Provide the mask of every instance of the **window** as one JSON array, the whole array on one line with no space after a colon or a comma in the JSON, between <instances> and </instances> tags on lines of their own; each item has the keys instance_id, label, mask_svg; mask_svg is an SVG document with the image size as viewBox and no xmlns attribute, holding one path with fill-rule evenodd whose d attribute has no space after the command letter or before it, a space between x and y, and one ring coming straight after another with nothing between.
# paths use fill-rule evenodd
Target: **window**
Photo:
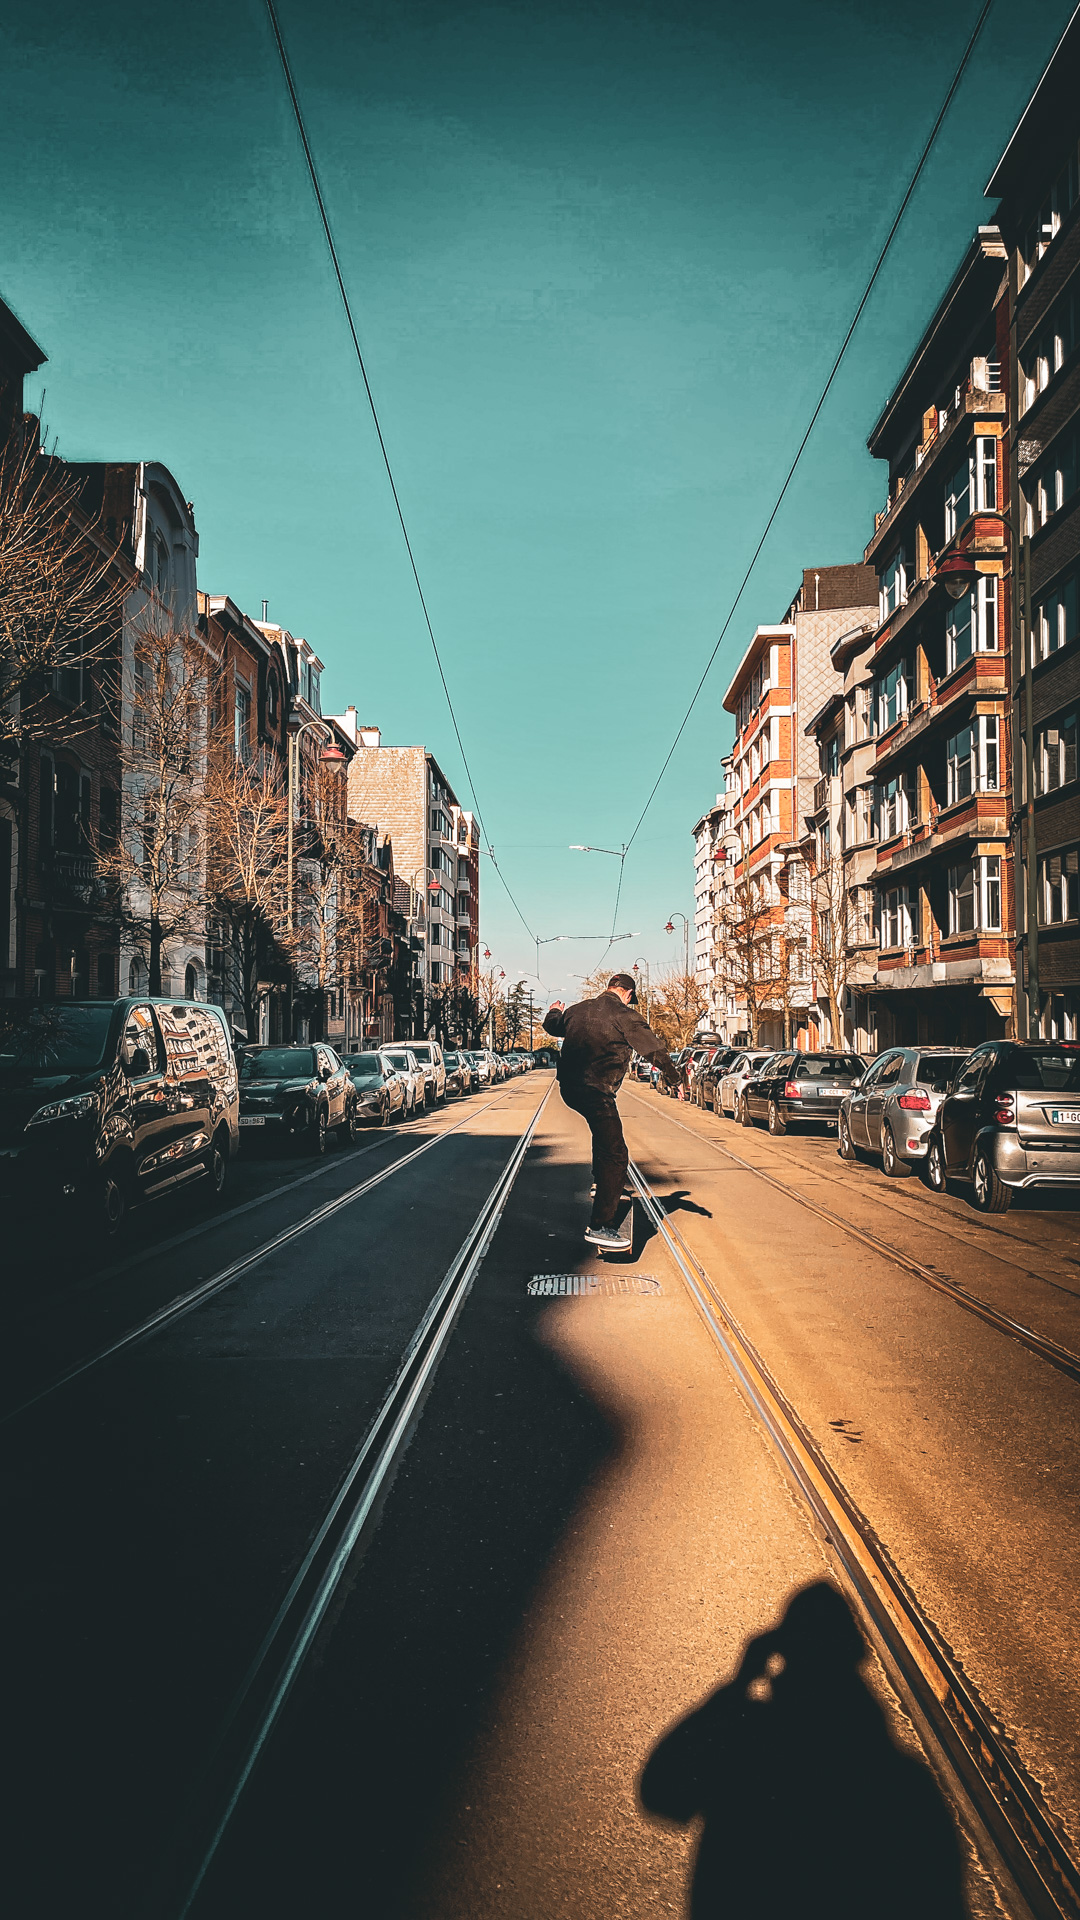
<instances>
[{"instance_id":1,"label":"window","mask_svg":"<svg viewBox=\"0 0 1080 1920\"><path fill-rule=\"evenodd\" d=\"M949 932L955 934L970 932L997 932L1001 930L1001 862L999 856L980 856L969 862L950 868L948 875Z\"/></svg>"},{"instance_id":2,"label":"window","mask_svg":"<svg viewBox=\"0 0 1080 1920\"><path fill-rule=\"evenodd\" d=\"M252 757L251 742L251 695L250 690L238 682L235 689L234 720L234 746L237 759L244 763L249 763Z\"/></svg>"},{"instance_id":3,"label":"window","mask_svg":"<svg viewBox=\"0 0 1080 1920\"><path fill-rule=\"evenodd\" d=\"M825 745L822 764L825 777L834 777L839 773L840 759L840 738L839 734L834 734Z\"/></svg>"},{"instance_id":4,"label":"window","mask_svg":"<svg viewBox=\"0 0 1080 1920\"><path fill-rule=\"evenodd\" d=\"M1080 916L1080 855L1076 846L1042 857L1038 864L1038 904L1040 926L1054 926L1077 920Z\"/></svg>"},{"instance_id":5,"label":"window","mask_svg":"<svg viewBox=\"0 0 1080 1920\"><path fill-rule=\"evenodd\" d=\"M910 667L906 660L900 660L885 676L874 683L874 705L876 721L876 731L880 734L887 732L903 718L910 702L912 687Z\"/></svg>"},{"instance_id":6,"label":"window","mask_svg":"<svg viewBox=\"0 0 1080 1920\"><path fill-rule=\"evenodd\" d=\"M1058 176L1031 226L1024 237L1021 249L1023 281L1029 276L1057 235L1064 217L1078 198L1078 156L1075 148Z\"/></svg>"},{"instance_id":7,"label":"window","mask_svg":"<svg viewBox=\"0 0 1080 1920\"><path fill-rule=\"evenodd\" d=\"M919 917L918 895L915 888L909 885L891 888L880 893L880 944L883 949L905 947L913 944L918 939Z\"/></svg>"},{"instance_id":8,"label":"window","mask_svg":"<svg viewBox=\"0 0 1080 1920\"><path fill-rule=\"evenodd\" d=\"M1033 666L1036 658L1043 659L1076 639L1080 633L1080 576L1073 575L1061 584L1054 593L1036 604L1032 617L1033 653Z\"/></svg>"},{"instance_id":9,"label":"window","mask_svg":"<svg viewBox=\"0 0 1080 1920\"><path fill-rule=\"evenodd\" d=\"M1025 531L1033 536L1070 500L1076 491L1080 472L1080 436L1075 430L1061 438L1052 455L1023 481Z\"/></svg>"},{"instance_id":10,"label":"window","mask_svg":"<svg viewBox=\"0 0 1080 1920\"><path fill-rule=\"evenodd\" d=\"M907 600L907 583L905 551L902 546L891 558L880 577L879 586L879 618L883 622Z\"/></svg>"},{"instance_id":11,"label":"window","mask_svg":"<svg viewBox=\"0 0 1080 1920\"><path fill-rule=\"evenodd\" d=\"M980 436L975 440L973 448L951 476L946 486L945 503L945 538L947 542L953 539L964 522L975 512L995 512L997 505L997 442L993 436Z\"/></svg>"},{"instance_id":12,"label":"window","mask_svg":"<svg viewBox=\"0 0 1080 1920\"><path fill-rule=\"evenodd\" d=\"M771 722L764 727L760 736L760 762L762 769L769 763L771 756Z\"/></svg>"},{"instance_id":13,"label":"window","mask_svg":"<svg viewBox=\"0 0 1080 1920\"><path fill-rule=\"evenodd\" d=\"M1058 303L1042 331L1024 346L1019 357L1020 387L1020 411L1025 412L1070 357L1080 340L1080 289L1073 287Z\"/></svg>"},{"instance_id":14,"label":"window","mask_svg":"<svg viewBox=\"0 0 1080 1920\"><path fill-rule=\"evenodd\" d=\"M971 723L946 741L947 783L947 804L951 805L977 792L998 790L1000 758L999 746L1000 722L995 715L982 715L973 719Z\"/></svg>"},{"instance_id":15,"label":"window","mask_svg":"<svg viewBox=\"0 0 1080 1920\"><path fill-rule=\"evenodd\" d=\"M431 832L445 838L451 838L450 823L442 810L436 807L431 809Z\"/></svg>"},{"instance_id":16,"label":"window","mask_svg":"<svg viewBox=\"0 0 1080 1920\"><path fill-rule=\"evenodd\" d=\"M1075 712L1038 732L1035 743L1035 773L1037 794L1046 794L1077 778L1077 716Z\"/></svg>"},{"instance_id":17,"label":"window","mask_svg":"<svg viewBox=\"0 0 1080 1920\"><path fill-rule=\"evenodd\" d=\"M946 625L946 668L950 674L969 659L974 652L996 651L998 646L997 608L998 602L998 581L995 575L981 575L972 590L950 608Z\"/></svg>"},{"instance_id":18,"label":"window","mask_svg":"<svg viewBox=\"0 0 1080 1920\"><path fill-rule=\"evenodd\" d=\"M884 841L894 838L917 822L917 809L914 776L898 775L883 783L879 783L876 790L877 837Z\"/></svg>"}]
</instances>

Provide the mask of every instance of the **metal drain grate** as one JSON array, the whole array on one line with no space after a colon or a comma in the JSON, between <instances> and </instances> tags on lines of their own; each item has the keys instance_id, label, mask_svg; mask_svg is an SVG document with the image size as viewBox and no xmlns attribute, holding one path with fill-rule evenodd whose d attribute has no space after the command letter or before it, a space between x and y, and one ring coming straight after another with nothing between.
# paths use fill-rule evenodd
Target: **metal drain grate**
<instances>
[{"instance_id":1,"label":"metal drain grate","mask_svg":"<svg viewBox=\"0 0 1080 1920\"><path fill-rule=\"evenodd\" d=\"M660 1282L654 1276L638 1273L621 1274L535 1274L527 1282L527 1294L536 1297L554 1297L596 1295L612 1296L635 1295L659 1295L662 1291Z\"/></svg>"}]
</instances>

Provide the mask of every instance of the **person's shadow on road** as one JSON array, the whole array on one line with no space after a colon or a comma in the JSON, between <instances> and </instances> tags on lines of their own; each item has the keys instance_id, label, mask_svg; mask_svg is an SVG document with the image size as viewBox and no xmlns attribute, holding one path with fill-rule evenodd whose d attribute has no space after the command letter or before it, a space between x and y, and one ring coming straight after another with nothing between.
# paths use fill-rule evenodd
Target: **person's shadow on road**
<instances>
[{"instance_id":1,"label":"person's shadow on road","mask_svg":"<svg viewBox=\"0 0 1080 1920\"><path fill-rule=\"evenodd\" d=\"M691 1920L944 1920L966 1920L961 1854L952 1816L927 1767L894 1745L882 1710L858 1671L868 1649L847 1603L836 1589L822 1581L795 1595L778 1626L748 1643L737 1675L662 1739L647 1763L639 1788L645 1810L681 1824L703 1817L689 1905Z\"/></svg>"}]
</instances>

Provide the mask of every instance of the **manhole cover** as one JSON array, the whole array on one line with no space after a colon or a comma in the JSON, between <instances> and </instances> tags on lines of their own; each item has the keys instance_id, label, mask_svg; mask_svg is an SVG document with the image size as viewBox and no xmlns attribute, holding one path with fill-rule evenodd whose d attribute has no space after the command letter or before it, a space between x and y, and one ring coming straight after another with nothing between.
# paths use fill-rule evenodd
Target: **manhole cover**
<instances>
[{"instance_id":1,"label":"manhole cover","mask_svg":"<svg viewBox=\"0 0 1080 1920\"><path fill-rule=\"evenodd\" d=\"M598 1295L612 1296L631 1295L659 1295L662 1291L661 1284L655 1277L640 1273L623 1274L536 1274L527 1282L527 1294L536 1297L552 1297Z\"/></svg>"}]
</instances>

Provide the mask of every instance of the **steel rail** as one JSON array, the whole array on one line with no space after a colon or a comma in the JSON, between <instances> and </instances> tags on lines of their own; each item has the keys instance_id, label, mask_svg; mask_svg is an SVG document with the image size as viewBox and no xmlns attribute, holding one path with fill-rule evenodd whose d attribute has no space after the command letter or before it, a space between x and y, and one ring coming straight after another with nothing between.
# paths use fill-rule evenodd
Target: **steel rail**
<instances>
[{"instance_id":1,"label":"steel rail","mask_svg":"<svg viewBox=\"0 0 1080 1920\"><path fill-rule=\"evenodd\" d=\"M1080 1383L1080 1355L995 1308L958 1283L913 1259L882 1239L787 1186L761 1168L664 1113L669 1123L766 1183L780 1194L838 1229L951 1300L999 1332L1013 1339L1068 1377Z\"/></svg>"},{"instance_id":2,"label":"steel rail","mask_svg":"<svg viewBox=\"0 0 1080 1920\"><path fill-rule=\"evenodd\" d=\"M348 1564L369 1527L381 1494L410 1437L424 1397L493 1237L551 1091L549 1086L493 1186L405 1350L394 1381L359 1446L339 1488L215 1736L178 1837L172 1842L172 1885L159 1884L148 1912L183 1920L190 1913L252 1773L274 1729ZM191 1832L204 1836L193 1846Z\"/></svg>"},{"instance_id":3,"label":"steel rail","mask_svg":"<svg viewBox=\"0 0 1080 1920\"><path fill-rule=\"evenodd\" d=\"M0 1416L0 1426L7 1425L65 1386L120 1355L142 1341L153 1337L235 1282L254 1267L292 1241L309 1232L444 1141L497 1102L491 1101L426 1139L395 1162L317 1208L156 1311L103 1348L53 1378L31 1396Z\"/></svg>"},{"instance_id":4,"label":"steel rail","mask_svg":"<svg viewBox=\"0 0 1080 1920\"><path fill-rule=\"evenodd\" d=\"M929 1620L886 1549L777 1384L706 1271L652 1193L640 1169L631 1160L629 1172L651 1222L659 1230L698 1309L795 1486L812 1513L850 1594L856 1599L887 1674L913 1718L938 1769L946 1775L980 1853L1024 1920L1076 1920L1080 1912L1080 1864L1073 1858L1039 1788Z\"/></svg>"}]
</instances>

